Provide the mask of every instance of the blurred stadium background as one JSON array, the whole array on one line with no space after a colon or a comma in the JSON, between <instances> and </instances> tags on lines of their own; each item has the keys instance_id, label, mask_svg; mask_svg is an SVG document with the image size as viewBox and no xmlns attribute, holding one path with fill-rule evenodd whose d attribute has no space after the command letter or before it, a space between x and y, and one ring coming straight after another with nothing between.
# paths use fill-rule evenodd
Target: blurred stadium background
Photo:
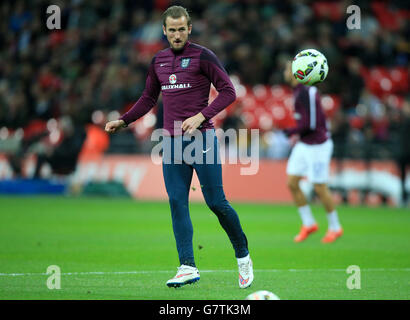
<instances>
[{"instance_id":1,"label":"blurred stadium background","mask_svg":"<svg viewBox=\"0 0 410 320\"><path fill-rule=\"evenodd\" d=\"M192 41L208 47L218 55L235 84L238 99L215 119L216 127L259 129L260 162L258 175L244 176L239 174L240 165L224 165L224 180L227 195L232 201L277 202L291 202L290 195L286 188L285 165L289 150L288 142L281 130L293 125L291 89L282 81L283 64L303 48L316 48L325 54L330 66L328 78L319 87L322 93L322 104L328 116L335 145L330 186L338 203L373 205L406 206L406 192L410 193L410 178L406 171L410 156L409 54L410 50L409 4L402 1L214 1L210 0L182 1L157 0L153 1L117 0L2 1L0 5L0 186L1 194L72 194L129 195L141 199L166 199L160 166L152 164L150 152L154 143L150 139L151 132L162 125L162 99L150 113L122 132L109 137L103 130L106 121L116 119L133 105L144 89L146 72L153 55L168 44L161 31L161 14L169 5L178 4L188 8L193 20ZM361 8L361 30L346 29L346 8L353 3ZM48 30L46 8L53 3L61 8L61 30ZM251 141L239 141L239 148L246 153ZM302 187L313 198L311 187L306 181ZM201 201L201 192L192 192L192 197ZM193 187L200 186L195 179Z\"/></svg>"},{"instance_id":2,"label":"blurred stadium background","mask_svg":"<svg viewBox=\"0 0 410 320\"><path fill-rule=\"evenodd\" d=\"M256 175L241 175L241 169L250 168L249 164L223 164L224 190L237 211L247 235L255 266L254 290L268 290L285 299L409 299L409 245L410 223L404 191L410 192L410 175L405 180L410 150L409 55L410 51L409 5L402 1L216 1L210 0L176 1L99 0L0 1L0 300L7 299L243 299L250 293L237 289L237 266L230 246L215 217L204 204L198 180L193 177L190 210L194 229L194 250L201 276L200 284L173 291L164 285L178 263L161 166L153 163L150 154L155 142L150 139L152 131L162 126L162 99L149 114L118 134L108 136L103 129L107 120L115 119L133 105L143 91L147 69L154 53L168 45L161 32L161 12L170 5L179 4L189 8L193 21L192 40L213 50L224 64L236 88L237 100L213 120L219 129L260 129L257 142L249 135L237 143L241 154L251 155L249 148L259 142L259 167ZM285 167L290 149L282 130L293 124L291 90L282 79L283 65L301 49L314 47L326 55L330 68L328 78L320 86L323 107L328 116L335 146L330 183L345 231L343 238L328 247L320 242L327 224L324 210L320 204L311 205L322 229L303 244L292 243L300 221L287 189ZM357 264L362 270L362 290L346 289L346 267ZM361 8L361 30L346 29L346 8L353 3ZM46 269L51 265L58 265L62 271L61 290L48 290ZM61 9L61 30L47 30L48 5L58 5ZM314 200L311 186L304 180L302 188Z\"/></svg>"}]
</instances>

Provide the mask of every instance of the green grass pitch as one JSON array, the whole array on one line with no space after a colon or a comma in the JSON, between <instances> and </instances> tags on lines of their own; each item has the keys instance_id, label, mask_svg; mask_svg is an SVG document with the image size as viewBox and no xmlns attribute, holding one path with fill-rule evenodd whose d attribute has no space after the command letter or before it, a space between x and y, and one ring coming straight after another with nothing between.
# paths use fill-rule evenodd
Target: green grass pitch
<instances>
[{"instance_id":1,"label":"green grass pitch","mask_svg":"<svg viewBox=\"0 0 410 320\"><path fill-rule=\"evenodd\" d=\"M303 243L295 244L292 239L299 229L300 221L295 206L289 205L246 204L233 203L249 241L249 247L254 264L255 281L249 289L239 289L236 260L230 242L214 216L203 203L190 203L194 232L194 249L197 265L201 273L201 280L195 284L176 289L166 287L165 282L175 274L178 262L168 202L141 202L129 199L42 197L0 197L0 299L109 299L176 300L218 299L241 300L254 291L265 289L273 292L283 299L410 299L410 211L404 209L353 207L342 206L337 209L346 234L334 244L324 244L320 242L327 228L325 213L321 206L312 205L320 230ZM58 265L61 271L61 290L47 289L47 267L51 265ZM348 289L346 283L349 275L346 270L349 265L360 266L360 289Z\"/></svg>"}]
</instances>

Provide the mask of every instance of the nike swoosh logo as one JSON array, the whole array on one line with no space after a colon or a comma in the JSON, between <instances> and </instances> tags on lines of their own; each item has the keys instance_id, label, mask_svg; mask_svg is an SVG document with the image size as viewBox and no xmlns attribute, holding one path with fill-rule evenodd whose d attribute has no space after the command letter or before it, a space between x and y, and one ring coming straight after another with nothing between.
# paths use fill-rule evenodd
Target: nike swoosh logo
<instances>
[{"instance_id":1,"label":"nike swoosh logo","mask_svg":"<svg viewBox=\"0 0 410 320\"><path fill-rule=\"evenodd\" d=\"M167 65L167 63L163 63L165 64L160 64L160 67Z\"/></svg>"},{"instance_id":2,"label":"nike swoosh logo","mask_svg":"<svg viewBox=\"0 0 410 320\"><path fill-rule=\"evenodd\" d=\"M184 273L186 274L181 274L175 277L175 278L179 278L183 276L191 275L193 273Z\"/></svg>"},{"instance_id":3,"label":"nike swoosh logo","mask_svg":"<svg viewBox=\"0 0 410 320\"><path fill-rule=\"evenodd\" d=\"M210 147L206 150L202 150L203 154L204 153L208 152L211 148Z\"/></svg>"}]
</instances>

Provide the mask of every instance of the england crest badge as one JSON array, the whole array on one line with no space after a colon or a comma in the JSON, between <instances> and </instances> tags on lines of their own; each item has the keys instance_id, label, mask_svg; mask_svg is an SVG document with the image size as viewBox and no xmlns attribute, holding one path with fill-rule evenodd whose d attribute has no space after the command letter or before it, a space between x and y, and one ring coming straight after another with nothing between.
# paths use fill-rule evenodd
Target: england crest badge
<instances>
[{"instance_id":1,"label":"england crest badge","mask_svg":"<svg viewBox=\"0 0 410 320\"><path fill-rule=\"evenodd\" d=\"M191 58L182 58L181 61L181 67L183 68L187 68L189 66Z\"/></svg>"}]
</instances>

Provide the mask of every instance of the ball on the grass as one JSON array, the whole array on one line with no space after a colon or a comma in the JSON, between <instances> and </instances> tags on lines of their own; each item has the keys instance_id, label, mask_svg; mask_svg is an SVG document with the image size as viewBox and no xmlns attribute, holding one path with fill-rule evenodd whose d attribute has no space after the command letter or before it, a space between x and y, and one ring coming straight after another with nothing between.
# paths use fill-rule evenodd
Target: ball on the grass
<instances>
[{"instance_id":1,"label":"ball on the grass","mask_svg":"<svg viewBox=\"0 0 410 320\"><path fill-rule=\"evenodd\" d=\"M271 292L266 290L261 290L254 292L247 296L246 299L247 300L280 300L280 298L278 296Z\"/></svg>"}]
</instances>

